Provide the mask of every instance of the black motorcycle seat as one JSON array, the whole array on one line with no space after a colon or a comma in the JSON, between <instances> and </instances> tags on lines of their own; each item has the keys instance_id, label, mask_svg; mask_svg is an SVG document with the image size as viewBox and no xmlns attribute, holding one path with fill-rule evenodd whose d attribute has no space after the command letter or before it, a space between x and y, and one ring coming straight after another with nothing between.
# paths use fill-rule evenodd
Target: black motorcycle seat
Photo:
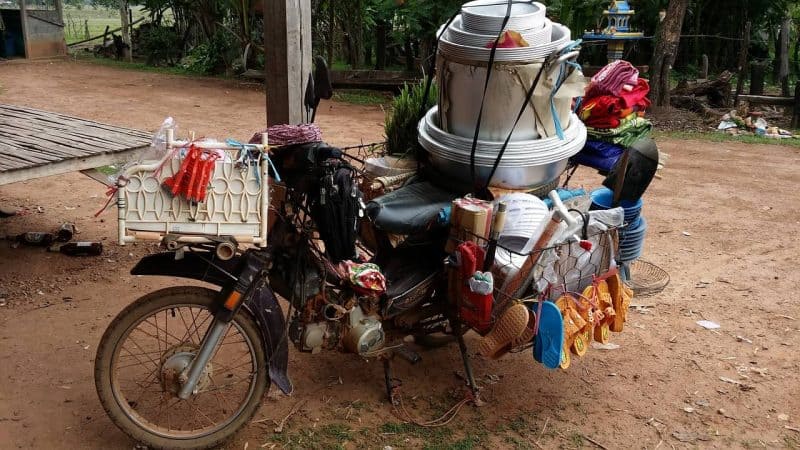
<instances>
[{"instance_id":1,"label":"black motorcycle seat","mask_svg":"<svg viewBox=\"0 0 800 450\"><path fill-rule=\"evenodd\" d=\"M385 232L404 235L414 234L432 228L443 227L448 224L439 224L437 220L440 211L448 207L457 195L446 191L428 182L421 182L406 186L379 197L369 202L366 209L367 214L377 228Z\"/></svg>"}]
</instances>

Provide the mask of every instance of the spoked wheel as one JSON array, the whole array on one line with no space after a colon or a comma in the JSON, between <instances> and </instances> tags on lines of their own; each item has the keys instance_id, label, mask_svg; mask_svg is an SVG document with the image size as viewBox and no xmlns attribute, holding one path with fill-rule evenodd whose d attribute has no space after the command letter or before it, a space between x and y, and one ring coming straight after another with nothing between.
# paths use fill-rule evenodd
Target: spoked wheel
<instances>
[{"instance_id":1,"label":"spoked wheel","mask_svg":"<svg viewBox=\"0 0 800 450\"><path fill-rule=\"evenodd\" d=\"M250 314L243 310L238 313L227 330L216 352L201 375L194 394L184 401L177 396L181 385L181 374L195 356L206 331L213 321L210 309L216 292L202 287L175 287L156 291L138 299L119 314L106 331L100 343L95 364L95 383L100 400L111 418L126 434L152 448L205 448L219 445L246 424L256 412L269 385L266 368L265 353L258 328Z\"/></svg>"}]
</instances>

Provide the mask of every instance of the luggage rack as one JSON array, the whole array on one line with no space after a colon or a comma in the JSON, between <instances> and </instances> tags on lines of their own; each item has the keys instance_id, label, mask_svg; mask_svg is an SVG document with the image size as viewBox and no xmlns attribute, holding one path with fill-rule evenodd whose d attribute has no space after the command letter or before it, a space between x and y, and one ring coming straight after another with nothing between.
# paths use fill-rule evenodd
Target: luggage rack
<instances>
[{"instance_id":1,"label":"luggage rack","mask_svg":"<svg viewBox=\"0 0 800 450\"><path fill-rule=\"evenodd\" d=\"M120 245L140 241L158 241L174 243L218 243L223 240L239 243L251 243L265 248L267 244L268 222L271 186L269 182L268 139L264 132L262 144L241 144L181 141L175 139L173 130L169 129L166 134L166 154L161 160L144 162L126 169L120 176L117 183L117 195L119 239ZM163 181L178 171L182 160L179 156L179 150L190 145L207 150L222 150L231 157L216 162L206 199L203 203L193 203L182 197L173 197L162 188ZM243 164L236 154L244 156L243 152L259 152L248 155L247 162Z\"/></svg>"}]
</instances>

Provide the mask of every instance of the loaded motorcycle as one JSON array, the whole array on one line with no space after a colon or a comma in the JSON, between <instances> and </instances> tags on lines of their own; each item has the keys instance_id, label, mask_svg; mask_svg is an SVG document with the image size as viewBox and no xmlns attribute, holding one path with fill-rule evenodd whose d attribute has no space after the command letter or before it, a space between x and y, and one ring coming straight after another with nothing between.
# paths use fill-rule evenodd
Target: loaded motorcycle
<instances>
[{"instance_id":1,"label":"loaded motorcycle","mask_svg":"<svg viewBox=\"0 0 800 450\"><path fill-rule=\"evenodd\" d=\"M289 341L304 353L332 349L384 360L387 388L392 393L391 357L396 354L414 363L420 356L405 346L401 338L412 334L420 344L458 341L474 389L462 335L464 330L447 296L446 252L447 227L430 226L440 205L446 205L456 196L448 194L432 201L426 183L411 186L370 214L381 227L373 227L372 249L357 246L359 225L367 213L358 182L359 176L344 152L323 143L272 148L270 158L281 178L282 200L273 199L275 217L266 247L240 250L235 240L222 238L209 242L182 242L168 234L162 241L171 250L143 257L130 272L135 275L160 275L199 280L217 286L217 290L198 286L170 287L146 294L121 311L108 328L99 345L95 367L95 382L102 404L114 422L131 437L154 448L194 448L218 445L247 423L257 411L271 383L288 395L293 388L287 374ZM407 234L400 246L390 244L389 233ZM285 315L276 293L287 300ZM359 278L386 284L360 283ZM427 216L418 210L427 204ZM376 266L361 263L367 259Z\"/></svg>"}]
</instances>

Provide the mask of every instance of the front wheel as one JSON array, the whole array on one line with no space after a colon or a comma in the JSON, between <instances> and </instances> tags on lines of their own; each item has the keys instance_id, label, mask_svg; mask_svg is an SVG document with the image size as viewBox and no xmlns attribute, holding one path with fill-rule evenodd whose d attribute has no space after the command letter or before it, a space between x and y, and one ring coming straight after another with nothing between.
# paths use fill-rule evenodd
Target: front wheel
<instances>
[{"instance_id":1,"label":"front wheel","mask_svg":"<svg viewBox=\"0 0 800 450\"><path fill-rule=\"evenodd\" d=\"M172 287L153 292L140 298L123 310L108 327L99 345L95 365L95 384L101 403L115 424L129 436L151 448L168 448L187 449L215 447L228 439L249 421L256 412L269 385L263 343L255 321L247 311L241 310L234 318L222 339L216 352L200 376L195 393L187 401L176 397L180 387L180 375L192 360L199 349L203 336L213 321L210 311L216 292L202 287Z\"/></svg>"}]
</instances>

